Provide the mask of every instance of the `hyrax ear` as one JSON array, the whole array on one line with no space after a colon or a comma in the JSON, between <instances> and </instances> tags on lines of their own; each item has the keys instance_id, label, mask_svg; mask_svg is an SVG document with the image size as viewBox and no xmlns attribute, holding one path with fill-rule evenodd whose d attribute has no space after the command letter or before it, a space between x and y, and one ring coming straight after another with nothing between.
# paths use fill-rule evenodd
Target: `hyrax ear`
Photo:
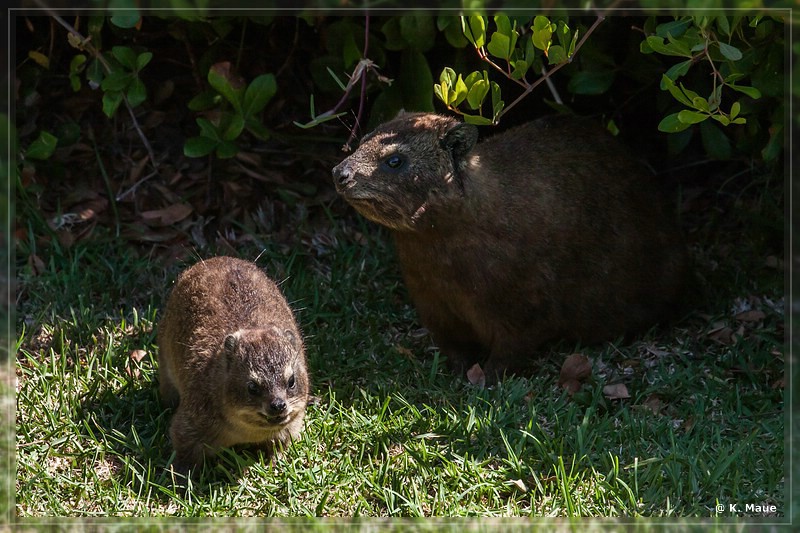
<instances>
[{"instance_id":1,"label":"hyrax ear","mask_svg":"<svg viewBox=\"0 0 800 533\"><path fill-rule=\"evenodd\" d=\"M476 144L478 137L478 130L476 126L466 123L458 123L448 130L440 142L442 147L451 153L453 160L457 163L463 159L472 149Z\"/></svg>"},{"instance_id":2,"label":"hyrax ear","mask_svg":"<svg viewBox=\"0 0 800 533\"><path fill-rule=\"evenodd\" d=\"M299 340L295 334L292 330L287 329L282 332L284 337L296 351L300 349L300 344Z\"/></svg>"},{"instance_id":3,"label":"hyrax ear","mask_svg":"<svg viewBox=\"0 0 800 533\"><path fill-rule=\"evenodd\" d=\"M241 336L241 330L240 330L226 336L223 342L223 346L226 353L230 354L234 352L238 344L239 340Z\"/></svg>"}]
</instances>

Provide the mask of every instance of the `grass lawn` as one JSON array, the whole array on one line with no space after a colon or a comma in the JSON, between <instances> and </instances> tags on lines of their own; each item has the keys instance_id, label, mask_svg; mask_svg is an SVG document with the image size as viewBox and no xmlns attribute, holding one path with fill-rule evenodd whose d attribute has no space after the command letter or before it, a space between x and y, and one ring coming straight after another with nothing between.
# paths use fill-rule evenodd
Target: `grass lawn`
<instances>
[{"instance_id":1,"label":"grass lawn","mask_svg":"<svg viewBox=\"0 0 800 533\"><path fill-rule=\"evenodd\" d=\"M387 234L338 205L297 218L293 246L271 242L269 235L254 233L237 254L256 262L281 285L299 320L305 338L316 404L309 407L304 434L275 464L248 453L228 452L185 493L175 493L164 470L172 454L167 431L172 412L161 409L157 386L156 324L172 279L197 257L230 252L222 248L195 251L192 258L167 264L107 234L62 248L56 242L36 247L37 221L29 221L31 238L17 248L16 371L16 512L18 517L168 516L493 517L755 517L778 523L791 513L786 503L784 382L785 375L782 187L758 181L745 199L716 190L717 211L689 229L697 270L706 287L696 309L675 324L659 328L634 341L592 346L556 346L531 376L513 377L492 388L481 388L451 374L420 324L406 294ZM593 363L591 376L572 397L558 383L562 362L570 354L583 353ZM605 386L623 383L629 398L616 398Z\"/></svg>"}]
</instances>

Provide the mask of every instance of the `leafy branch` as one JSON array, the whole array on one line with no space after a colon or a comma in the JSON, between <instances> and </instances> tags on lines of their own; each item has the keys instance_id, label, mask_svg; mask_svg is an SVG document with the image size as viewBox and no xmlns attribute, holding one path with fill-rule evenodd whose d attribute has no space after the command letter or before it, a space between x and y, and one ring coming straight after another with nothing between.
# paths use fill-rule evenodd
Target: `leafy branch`
<instances>
[{"instance_id":1,"label":"leafy branch","mask_svg":"<svg viewBox=\"0 0 800 533\"><path fill-rule=\"evenodd\" d=\"M561 101L549 79L553 74L569 63L588 38L605 19L605 13L601 13L580 39L578 30L572 32L564 19L552 22L545 16L534 16L530 29L530 39L519 39L526 34L518 29L517 22L504 15L496 15L493 20L497 29L487 41L487 18L478 15L462 16L461 21L463 34L476 50L480 59L497 71L523 88L523 92L507 106L502 99L499 85L489 79L487 72L473 72L464 78L449 67L443 68L439 84L434 85L434 93L450 110L463 116L465 121L475 124L497 124L503 115L515 106L541 84L547 82L557 101ZM490 92L492 117L484 117L482 113L483 103ZM532 82L527 79L528 70L537 65L542 76ZM466 113L457 107L463 103L471 110L478 110L478 115ZM505 68L494 61L492 57L505 60ZM552 40L555 34L557 44Z\"/></svg>"}]
</instances>

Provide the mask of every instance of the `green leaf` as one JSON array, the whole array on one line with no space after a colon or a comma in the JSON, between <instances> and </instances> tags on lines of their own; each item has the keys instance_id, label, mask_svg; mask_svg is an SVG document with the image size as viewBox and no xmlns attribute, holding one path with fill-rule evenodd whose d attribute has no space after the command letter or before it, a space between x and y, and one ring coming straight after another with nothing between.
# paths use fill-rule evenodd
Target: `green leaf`
<instances>
[{"instance_id":1,"label":"green leaf","mask_svg":"<svg viewBox=\"0 0 800 533\"><path fill-rule=\"evenodd\" d=\"M691 51L683 44L677 44L673 42L665 43L662 38L654 35L646 37L646 42L652 50L663 55L685 57L692 57ZM642 53L647 53L643 49Z\"/></svg>"},{"instance_id":2,"label":"green leaf","mask_svg":"<svg viewBox=\"0 0 800 533\"><path fill-rule=\"evenodd\" d=\"M137 57L135 52L131 48L122 46L114 46L112 49L112 54L117 60L122 65L131 71L135 71Z\"/></svg>"},{"instance_id":3,"label":"green leaf","mask_svg":"<svg viewBox=\"0 0 800 533\"><path fill-rule=\"evenodd\" d=\"M724 57L730 60L735 61L741 60L743 56L741 51L735 47L722 42L718 43L721 52Z\"/></svg>"},{"instance_id":4,"label":"green leaf","mask_svg":"<svg viewBox=\"0 0 800 533\"><path fill-rule=\"evenodd\" d=\"M433 90L436 97L446 105L448 105L447 93L447 89L442 87L442 85L438 84L434 84Z\"/></svg>"},{"instance_id":5,"label":"green leaf","mask_svg":"<svg viewBox=\"0 0 800 533\"><path fill-rule=\"evenodd\" d=\"M136 59L136 70L138 71L143 69L151 60L154 55L150 52L144 52L138 55Z\"/></svg>"},{"instance_id":6,"label":"green leaf","mask_svg":"<svg viewBox=\"0 0 800 533\"><path fill-rule=\"evenodd\" d=\"M123 100L123 93L120 91L106 91L102 100L102 106L104 114L109 118L113 117Z\"/></svg>"},{"instance_id":7,"label":"green leaf","mask_svg":"<svg viewBox=\"0 0 800 533\"><path fill-rule=\"evenodd\" d=\"M447 86L449 88L453 86L457 78L455 71L450 67L445 67L440 74L440 83Z\"/></svg>"},{"instance_id":8,"label":"green leaf","mask_svg":"<svg viewBox=\"0 0 800 533\"><path fill-rule=\"evenodd\" d=\"M221 96L214 91L206 90L192 98L187 105L188 108L193 111L204 111L212 108L219 104L221 100Z\"/></svg>"},{"instance_id":9,"label":"green leaf","mask_svg":"<svg viewBox=\"0 0 800 533\"><path fill-rule=\"evenodd\" d=\"M245 118L258 113L262 110L277 91L277 86L274 74L262 74L254 79L248 86L243 98L242 112Z\"/></svg>"},{"instance_id":10,"label":"green leaf","mask_svg":"<svg viewBox=\"0 0 800 533\"><path fill-rule=\"evenodd\" d=\"M513 62L513 69L511 73L511 79L520 79L524 77L529 67L527 61L521 59ZM552 53L552 46L551 51Z\"/></svg>"},{"instance_id":11,"label":"green leaf","mask_svg":"<svg viewBox=\"0 0 800 533\"><path fill-rule=\"evenodd\" d=\"M469 42L463 34L460 23L456 17L449 17L439 16L437 20L437 26L442 26L438 22L443 19L452 20L452 22L447 23L446 27L439 29L443 31L447 41L453 48L464 48Z\"/></svg>"},{"instance_id":12,"label":"green leaf","mask_svg":"<svg viewBox=\"0 0 800 533\"><path fill-rule=\"evenodd\" d=\"M86 70L86 77L89 82L94 85L93 89L94 88L101 86L103 79L104 81L105 73L101 63L98 59L93 59Z\"/></svg>"},{"instance_id":13,"label":"green leaf","mask_svg":"<svg viewBox=\"0 0 800 533\"><path fill-rule=\"evenodd\" d=\"M49 158L53 153L58 142L58 138L46 131L41 131L38 138L33 141L28 148L25 154L25 159L42 160Z\"/></svg>"},{"instance_id":14,"label":"green leaf","mask_svg":"<svg viewBox=\"0 0 800 533\"><path fill-rule=\"evenodd\" d=\"M741 105L739 101L737 101L732 104L730 113L730 117L731 119L735 119L739 114L741 109Z\"/></svg>"},{"instance_id":15,"label":"green leaf","mask_svg":"<svg viewBox=\"0 0 800 533\"><path fill-rule=\"evenodd\" d=\"M242 101L245 90L245 84L243 80L232 72L232 67L231 63L226 61L217 63L211 66L208 73L208 78L209 84L234 106L237 112L241 112L242 106Z\"/></svg>"},{"instance_id":16,"label":"green leaf","mask_svg":"<svg viewBox=\"0 0 800 533\"><path fill-rule=\"evenodd\" d=\"M551 24L548 18L544 16L538 15L534 18L534 22L532 28L532 42L536 48L546 51L551 46L553 32L556 26Z\"/></svg>"},{"instance_id":17,"label":"green leaf","mask_svg":"<svg viewBox=\"0 0 800 533\"><path fill-rule=\"evenodd\" d=\"M462 103L467 97L468 89L461 76L459 75L456 82L455 89L455 95L452 104L455 108Z\"/></svg>"},{"instance_id":18,"label":"green leaf","mask_svg":"<svg viewBox=\"0 0 800 533\"><path fill-rule=\"evenodd\" d=\"M267 140L270 136L270 130L264 125L255 118L251 116L245 120L245 128L250 132L256 137L261 140Z\"/></svg>"},{"instance_id":19,"label":"green leaf","mask_svg":"<svg viewBox=\"0 0 800 533\"><path fill-rule=\"evenodd\" d=\"M498 58L508 60L513 49L511 47L511 41L509 37L498 32L496 32L492 35L487 47L487 51L492 55Z\"/></svg>"},{"instance_id":20,"label":"green leaf","mask_svg":"<svg viewBox=\"0 0 800 533\"><path fill-rule=\"evenodd\" d=\"M133 109L145 101L147 97L146 85L138 78L134 78L127 91L128 102Z\"/></svg>"},{"instance_id":21,"label":"green leaf","mask_svg":"<svg viewBox=\"0 0 800 533\"><path fill-rule=\"evenodd\" d=\"M744 86L730 84L727 86L734 90L745 94L753 99L757 99L761 97L761 92L754 87Z\"/></svg>"},{"instance_id":22,"label":"green leaf","mask_svg":"<svg viewBox=\"0 0 800 533\"><path fill-rule=\"evenodd\" d=\"M408 44L408 48L421 52L429 51L434 45L436 34L433 17L427 14L421 15L403 15L399 21L400 31L403 38Z\"/></svg>"},{"instance_id":23,"label":"green leaf","mask_svg":"<svg viewBox=\"0 0 800 533\"><path fill-rule=\"evenodd\" d=\"M568 60L567 54L563 47L559 45L552 45L546 53L550 65L553 65L565 62Z\"/></svg>"},{"instance_id":24,"label":"green leaf","mask_svg":"<svg viewBox=\"0 0 800 533\"><path fill-rule=\"evenodd\" d=\"M614 80L615 75L614 71L579 71L571 78L568 84L568 89L572 94L595 95L605 93L610 87Z\"/></svg>"},{"instance_id":25,"label":"green leaf","mask_svg":"<svg viewBox=\"0 0 800 533\"><path fill-rule=\"evenodd\" d=\"M727 126L729 125L731 121L728 117L724 115L714 114L715 115L711 115L711 118L722 124L723 126Z\"/></svg>"},{"instance_id":26,"label":"green leaf","mask_svg":"<svg viewBox=\"0 0 800 533\"><path fill-rule=\"evenodd\" d=\"M239 150L238 146L234 143L230 141L224 141L217 146L216 154L219 158L224 159L230 158L234 157Z\"/></svg>"},{"instance_id":27,"label":"green leaf","mask_svg":"<svg viewBox=\"0 0 800 533\"><path fill-rule=\"evenodd\" d=\"M719 16L716 18L717 26L719 30L723 35L730 36L731 32L730 25L727 18L724 16Z\"/></svg>"},{"instance_id":28,"label":"green leaf","mask_svg":"<svg viewBox=\"0 0 800 533\"><path fill-rule=\"evenodd\" d=\"M477 125L492 125L492 120L485 117L473 115L468 115L464 114L463 117L465 122L470 124Z\"/></svg>"},{"instance_id":29,"label":"green leaf","mask_svg":"<svg viewBox=\"0 0 800 533\"><path fill-rule=\"evenodd\" d=\"M710 112L711 110L709 102L704 98L698 96L692 99L692 107L701 111Z\"/></svg>"},{"instance_id":30,"label":"green leaf","mask_svg":"<svg viewBox=\"0 0 800 533\"><path fill-rule=\"evenodd\" d=\"M699 113L695 111L687 110L681 110L677 115L678 120L683 123L688 125L699 123L704 121L710 118L708 114Z\"/></svg>"},{"instance_id":31,"label":"green leaf","mask_svg":"<svg viewBox=\"0 0 800 533\"><path fill-rule=\"evenodd\" d=\"M398 86L402 94L404 108L411 111L425 111L430 112L434 111L433 102L433 96L429 88L433 85L433 76L425 56L422 52L409 49L402 52L400 58L400 65L398 79Z\"/></svg>"},{"instance_id":32,"label":"green leaf","mask_svg":"<svg viewBox=\"0 0 800 533\"><path fill-rule=\"evenodd\" d=\"M687 106L692 106L692 102L674 83L665 73L662 77L661 83L662 89L665 88L671 93L673 97L681 103Z\"/></svg>"},{"instance_id":33,"label":"green leaf","mask_svg":"<svg viewBox=\"0 0 800 533\"><path fill-rule=\"evenodd\" d=\"M486 35L486 18L478 15L471 15L466 17L461 16L462 31L465 37L477 48L484 47Z\"/></svg>"},{"instance_id":34,"label":"green leaf","mask_svg":"<svg viewBox=\"0 0 800 533\"><path fill-rule=\"evenodd\" d=\"M129 73L121 71L113 71L104 78L101 84L101 88L105 91L122 91L126 89L134 79L133 75Z\"/></svg>"},{"instance_id":35,"label":"green leaf","mask_svg":"<svg viewBox=\"0 0 800 533\"><path fill-rule=\"evenodd\" d=\"M237 113L233 114L228 114L224 116L226 117L225 124L220 124L221 136L223 141L232 141L239 137L245 126L245 120L243 116Z\"/></svg>"},{"instance_id":36,"label":"green leaf","mask_svg":"<svg viewBox=\"0 0 800 533\"><path fill-rule=\"evenodd\" d=\"M188 157L202 157L208 155L215 149L218 144L216 140L203 136L199 136L193 137L187 139L184 144L184 154Z\"/></svg>"},{"instance_id":37,"label":"green leaf","mask_svg":"<svg viewBox=\"0 0 800 533\"><path fill-rule=\"evenodd\" d=\"M467 104L470 109L480 109L485 98L489 90L489 83L485 80L481 79L476 81L469 89L467 97Z\"/></svg>"},{"instance_id":38,"label":"green leaf","mask_svg":"<svg viewBox=\"0 0 800 533\"><path fill-rule=\"evenodd\" d=\"M221 142L222 140L218 131L217 127L208 120L204 118L197 118L196 122L200 128L201 136L207 137L216 141Z\"/></svg>"},{"instance_id":39,"label":"green leaf","mask_svg":"<svg viewBox=\"0 0 800 533\"><path fill-rule=\"evenodd\" d=\"M492 98L492 103L493 117L492 122L495 122L499 114L504 107L504 102L501 98L501 89L497 82L490 82L490 87Z\"/></svg>"},{"instance_id":40,"label":"green leaf","mask_svg":"<svg viewBox=\"0 0 800 533\"><path fill-rule=\"evenodd\" d=\"M669 68L664 75L670 80L674 82L681 76L685 75L688 71L692 64L692 60L687 60L678 63ZM664 81L662 76L661 89L665 91L666 87Z\"/></svg>"},{"instance_id":41,"label":"green leaf","mask_svg":"<svg viewBox=\"0 0 800 533\"><path fill-rule=\"evenodd\" d=\"M497 27L496 33L499 33L507 37L511 38L512 27L511 22L508 16L502 15L494 15L494 21Z\"/></svg>"},{"instance_id":42,"label":"green leaf","mask_svg":"<svg viewBox=\"0 0 800 533\"><path fill-rule=\"evenodd\" d=\"M678 113L673 113L663 118L658 125L658 130L667 133L674 133L682 131L690 127L690 124L682 122L678 119Z\"/></svg>"},{"instance_id":43,"label":"green leaf","mask_svg":"<svg viewBox=\"0 0 800 533\"><path fill-rule=\"evenodd\" d=\"M127 29L134 28L139 22L142 16L136 11L130 12L126 11L112 15L110 19L111 23L120 28Z\"/></svg>"},{"instance_id":44,"label":"green leaf","mask_svg":"<svg viewBox=\"0 0 800 533\"><path fill-rule=\"evenodd\" d=\"M681 37L692 23L692 18L686 18L688 19L678 20L660 24L656 27L655 32L658 37L663 38L667 38L669 34L673 37L677 38Z\"/></svg>"}]
</instances>

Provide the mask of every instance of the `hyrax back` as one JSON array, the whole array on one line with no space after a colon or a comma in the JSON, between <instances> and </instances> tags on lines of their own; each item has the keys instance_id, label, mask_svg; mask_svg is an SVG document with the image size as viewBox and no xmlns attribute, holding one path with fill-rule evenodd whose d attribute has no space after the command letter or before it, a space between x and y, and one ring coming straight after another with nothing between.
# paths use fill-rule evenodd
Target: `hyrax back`
<instances>
[{"instance_id":1,"label":"hyrax back","mask_svg":"<svg viewBox=\"0 0 800 533\"><path fill-rule=\"evenodd\" d=\"M580 120L563 117L539 119L478 142L476 127L436 114L402 113L363 138L358 149L332 170L338 192L364 216L391 229L407 286L421 319L452 366L459 371L488 357L484 367L489 378L524 367L543 343L560 339L595 343L646 328L671 314L679 297L687 273L686 252L673 221L666 215L648 174L604 131Z\"/></svg>"},{"instance_id":2,"label":"hyrax back","mask_svg":"<svg viewBox=\"0 0 800 533\"><path fill-rule=\"evenodd\" d=\"M168 299L165 313L158 327L160 393L164 404L176 408L169 433L176 452L175 467L182 471L198 465L218 448L247 443L256 445L271 453L299 435L302 429L309 389L307 366L302 339L291 310L276 285L252 262L230 257L217 257L197 263L180 274Z\"/></svg>"}]
</instances>

